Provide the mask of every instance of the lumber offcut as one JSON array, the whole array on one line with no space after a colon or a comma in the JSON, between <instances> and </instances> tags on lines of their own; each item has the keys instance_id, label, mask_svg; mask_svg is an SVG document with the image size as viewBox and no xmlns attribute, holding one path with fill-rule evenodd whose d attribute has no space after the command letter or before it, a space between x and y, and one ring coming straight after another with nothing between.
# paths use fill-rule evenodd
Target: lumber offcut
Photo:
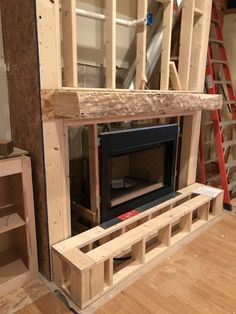
<instances>
[{"instance_id":1,"label":"lumber offcut","mask_svg":"<svg viewBox=\"0 0 236 314\"><path fill-rule=\"evenodd\" d=\"M11 141L4 140L0 140L0 155L3 156L7 156L11 154L12 152L13 154L13 142Z\"/></svg>"},{"instance_id":2,"label":"lumber offcut","mask_svg":"<svg viewBox=\"0 0 236 314\"><path fill-rule=\"evenodd\" d=\"M222 97L219 95L210 95L194 93L162 91L152 90L147 91L133 90L135 91L128 90L86 89L72 89L64 90L43 90L41 94L42 100L42 107L44 120L49 120L57 118L81 119L93 119L98 120L103 118L128 117L133 115L143 117L153 115L160 116L166 114L172 114L181 115L181 113L190 113L202 110L211 110L220 109L222 105Z\"/></svg>"}]
</instances>

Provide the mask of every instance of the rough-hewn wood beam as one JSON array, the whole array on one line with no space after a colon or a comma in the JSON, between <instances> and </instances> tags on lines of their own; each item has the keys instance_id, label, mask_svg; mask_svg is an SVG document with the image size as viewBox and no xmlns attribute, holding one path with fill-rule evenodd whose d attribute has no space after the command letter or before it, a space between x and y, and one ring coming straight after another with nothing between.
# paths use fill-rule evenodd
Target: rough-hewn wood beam
<instances>
[{"instance_id":1,"label":"rough-hewn wood beam","mask_svg":"<svg viewBox=\"0 0 236 314\"><path fill-rule=\"evenodd\" d=\"M221 108L222 102L222 97L218 95L211 95L183 92L158 91L154 90L145 91L135 90L118 90L96 89L64 89L62 90L46 90L42 91L42 107L44 120L59 118L77 119L81 120L86 119L93 119L97 120L105 118L124 117L135 115L139 115L143 117L152 115L174 114L179 115L182 113L199 111L204 109L211 110Z\"/></svg>"}]
</instances>

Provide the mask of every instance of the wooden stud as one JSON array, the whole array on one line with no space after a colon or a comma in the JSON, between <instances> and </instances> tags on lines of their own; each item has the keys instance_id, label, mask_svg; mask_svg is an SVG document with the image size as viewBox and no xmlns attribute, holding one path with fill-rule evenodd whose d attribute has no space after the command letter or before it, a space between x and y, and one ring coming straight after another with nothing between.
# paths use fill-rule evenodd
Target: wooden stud
<instances>
[{"instance_id":1,"label":"wooden stud","mask_svg":"<svg viewBox=\"0 0 236 314\"><path fill-rule=\"evenodd\" d=\"M162 90L168 90L169 88L169 77L170 79L169 67L171 48L172 23L173 21L173 0L169 1L165 1L163 5L164 5L163 24L163 39L162 44L161 65L161 69L160 88Z\"/></svg>"},{"instance_id":2,"label":"wooden stud","mask_svg":"<svg viewBox=\"0 0 236 314\"><path fill-rule=\"evenodd\" d=\"M45 136L44 137L45 156L46 178L47 204L48 210L49 235L50 245L52 245L67 238L71 235L71 218L69 194L68 173L68 150L65 149L64 125L62 120L54 120L56 121L44 122L43 127Z\"/></svg>"},{"instance_id":3,"label":"wooden stud","mask_svg":"<svg viewBox=\"0 0 236 314\"><path fill-rule=\"evenodd\" d=\"M201 92L204 90L205 76L207 53L209 37L212 5L212 0L195 0L198 7L202 10L203 14L200 18L198 18L194 25L193 32L193 37L194 39L192 48L191 63L189 85L189 90L193 90Z\"/></svg>"},{"instance_id":4,"label":"wooden stud","mask_svg":"<svg viewBox=\"0 0 236 314\"><path fill-rule=\"evenodd\" d=\"M106 19L105 23L106 35L106 87L114 89L116 86L116 0L106 0Z\"/></svg>"},{"instance_id":5,"label":"wooden stud","mask_svg":"<svg viewBox=\"0 0 236 314\"><path fill-rule=\"evenodd\" d=\"M21 157L22 165L22 179L23 195L24 205L25 217L27 217L26 223L25 228L26 226L26 234L28 253L28 269L29 267L31 281L37 280L38 274L38 260L37 251L36 234L35 225L34 202L33 195L32 174L30 157L23 156Z\"/></svg>"},{"instance_id":6,"label":"wooden stud","mask_svg":"<svg viewBox=\"0 0 236 314\"><path fill-rule=\"evenodd\" d=\"M70 288L71 296L72 300L82 308L84 303L85 303L91 298L90 295L90 273L89 271L85 271L81 272L77 269L72 268L71 273L71 284Z\"/></svg>"},{"instance_id":7,"label":"wooden stud","mask_svg":"<svg viewBox=\"0 0 236 314\"><path fill-rule=\"evenodd\" d=\"M197 151L198 153L198 148L200 132L201 114L197 113L191 116L187 116L184 118L183 129L181 156L180 165L179 188L182 188L186 186L191 184L196 181L197 162L198 156Z\"/></svg>"},{"instance_id":8,"label":"wooden stud","mask_svg":"<svg viewBox=\"0 0 236 314\"><path fill-rule=\"evenodd\" d=\"M70 200L69 189L68 170L69 166L68 159L68 153L64 125L62 120L55 120L48 122L43 122L43 140L45 164L46 188L48 222L49 242L49 246L70 237L71 233ZM49 1L43 0L41 1L36 1L37 23L39 50L40 78L41 89L50 89L48 88L58 89L62 87L61 62L60 14L59 4L59 0Z\"/></svg>"},{"instance_id":9,"label":"wooden stud","mask_svg":"<svg viewBox=\"0 0 236 314\"><path fill-rule=\"evenodd\" d=\"M108 259L108 260L104 262L104 280L105 284L110 285L112 285L113 281L113 258L112 258Z\"/></svg>"},{"instance_id":10,"label":"wooden stud","mask_svg":"<svg viewBox=\"0 0 236 314\"><path fill-rule=\"evenodd\" d=\"M170 79L172 86L174 90L182 90L182 88L178 74L176 67L175 62L171 61L169 65L170 69L169 72L170 70Z\"/></svg>"},{"instance_id":11,"label":"wooden stud","mask_svg":"<svg viewBox=\"0 0 236 314\"><path fill-rule=\"evenodd\" d=\"M168 225L164 227L159 230L158 231L158 241L162 244L168 246L170 246L171 240L171 225Z\"/></svg>"},{"instance_id":12,"label":"wooden stud","mask_svg":"<svg viewBox=\"0 0 236 314\"><path fill-rule=\"evenodd\" d=\"M208 220L209 216L209 209L210 203L207 203L203 205L197 209L197 216L199 220Z\"/></svg>"},{"instance_id":13,"label":"wooden stud","mask_svg":"<svg viewBox=\"0 0 236 314\"><path fill-rule=\"evenodd\" d=\"M63 48L64 72L63 82L63 86L70 87L78 87L77 62L77 52L76 21L76 0L62 0L61 3L62 20L62 24L63 42L62 40Z\"/></svg>"},{"instance_id":14,"label":"wooden stud","mask_svg":"<svg viewBox=\"0 0 236 314\"><path fill-rule=\"evenodd\" d=\"M93 266L90 271L90 284L91 298L92 298L101 293L104 289L104 263L100 263L100 264Z\"/></svg>"},{"instance_id":15,"label":"wooden stud","mask_svg":"<svg viewBox=\"0 0 236 314\"><path fill-rule=\"evenodd\" d=\"M136 30L137 34L137 46L136 51L137 49L136 58L136 89L145 89L146 81L147 81L146 76L146 46L147 30L147 26L148 25L144 24L142 25L138 25ZM138 10L137 15L137 19L140 19L146 16L147 12L148 5L148 1L146 0L138 0L138 4L137 6Z\"/></svg>"},{"instance_id":16,"label":"wooden stud","mask_svg":"<svg viewBox=\"0 0 236 314\"><path fill-rule=\"evenodd\" d=\"M182 231L183 232L191 232L192 218L192 212L189 213L180 218L180 222L179 224Z\"/></svg>"},{"instance_id":17,"label":"wooden stud","mask_svg":"<svg viewBox=\"0 0 236 314\"><path fill-rule=\"evenodd\" d=\"M178 68L178 72L181 85L183 90L188 90L189 84L189 80L191 60L192 45L193 33L194 10L195 6L195 0L184 0L182 11L181 27L180 42L179 61Z\"/></svg>"},{"instance_id":18,"label":"wooden stud","mask_svg":"<svg viewBox=\"0 0 236 314\"><path fill-rule=\"evenodd\" d=\"M222 212L223 210L223 202L224 192L221 192L217 197L212 200L212 214L215 215L216 215Z\"/></svg>"},{"instance_id":19,"label":"wooden stud","mask_svg":"<svg viewBox=\"0 0 236 314\"><path fill-rule=\"evenodd\" d=\"M181 84L183 89L187 88L190 90L196 90L202 92L204 88L205 74L205 68L206 64L209 35L212 0L196 0L199 8L202 9L203 14L204 15L197 19L196 23L194 24L193 33L194 40L192 41L191 54L191 60L190 73L186 75L188 79L182 77L185 82L185 86L182 82L180 77ZM193 116L185 117L183 123L183 131L182 144L180 168L179 188L190 184L196 181L197 160L201 122L201 112L196 112ZM183 59L183 68L186 66L184 58ZM183 29L183 33L187 30ZM182 70L184 73L185 69ZM188 1L186 1L187 6Z\"/></svg>"},{"instance_id":20,"label":"wooden stud","mask_svg":"<svg viewBox=\"0 0 236 314\"><path fill-rule=\"evenodd\" d=\"M145 239L143 239L133 245L131 251L132 257L137 261L142 264L145 262Z\"/></svg>"},{"instance_id":21,"label":"wooden stud","mask_svg":"<svg viewBox=\"0 0 236 314\"><path fill-rule=\"evenodd\" d=\"M40 75L40 81L41 89L59 88L62 86L61 65L61 46L60 35L59 4L59 0L49 1L43 0L36 2L37 19L38 37L39 46L38 47L39 51Z\"/></svg>"},{"instance_id":22,"label":"wooden stud","mask_svg":"<svg viewBox=\"0 0 236 314\"><path fill-rule=\"evenodd\" d=\"M89 164L90 186L90 200L91 204L90 205L91 209L95 215L96 219L93 223L98 224L100 223L100 201L99 180L99 171L98 150L98 139L97 126L98 125L94 124L88 126L88 131L89 153Z\"/></svg>"}]
</instances>

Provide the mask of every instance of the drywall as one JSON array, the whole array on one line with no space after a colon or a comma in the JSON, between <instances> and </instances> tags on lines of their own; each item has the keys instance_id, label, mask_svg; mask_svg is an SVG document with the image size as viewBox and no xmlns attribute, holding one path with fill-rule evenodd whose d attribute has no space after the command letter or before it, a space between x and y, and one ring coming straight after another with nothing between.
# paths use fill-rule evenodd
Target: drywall
<instances>
[{"instance_id":1,"label":"drywall","mask_svg":"<svg viewBox=\"0 0 236 314\"><path fill-rule=\"evenodd\" d=\"M6 70L6 66L4 60L3 46L2 33L1 18L1 14L0 17L0 139L10 139L11 137L10 126L9 109L8 98L7 83Z\"/></svg>"},{"instance_id":2,"label":"drywall","mask_svg":"<svg viewBox=\"0 0 236 314\"><path fill-rule=\"evenodd\" d=\"M227 53L232 79L234 89L236 89L236 43L235 39L236 19L236 13L232 13L234 14L228 14L224 16L224 41Z\"/></svg>"}]
</instances>

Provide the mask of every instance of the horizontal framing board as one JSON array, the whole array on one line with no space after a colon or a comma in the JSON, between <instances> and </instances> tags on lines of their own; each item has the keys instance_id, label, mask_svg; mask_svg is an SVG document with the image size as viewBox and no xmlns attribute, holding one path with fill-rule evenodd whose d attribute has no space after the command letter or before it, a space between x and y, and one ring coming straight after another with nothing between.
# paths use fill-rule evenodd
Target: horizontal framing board
<instances>
[{"instance_id":1,"label":"horizontal framing board","mask_svg":"<svg viewBox=\"0 0 236 314\"><path fill-rule=\"evenodd\" d=\"M11 175L15 174L22 173L22 167L21 160L18 158L14 158L10 159L5 159L1 160L0 167L0 177L8 176Z\"/></svg>"},{"instance_id":2,"label":"horizontal framing board","mask_svg":"<svg viewBox=\"0 0 236 314\"><path fill-rule=\"evenodd\" d=\"M118 232L124 228L127 228L134 223L138 222L139 220L146 219L148 216L160 211L165 208L174 205L172 204L177 204L183 199L189 199L189 196L191 193L202 185L198 183L192 185L178 191L180 194L175 197L156 206L146 210L142 212L137 215L119 223L109 228L105 229L99 226L93 228L80 234L65 240L53 246L56 250L62 254L66 251L72 249L76 247L81 248L94 242L115 232Z\"/></svg>"},{"instance_id":3,"label":"horizontal framing board","mask_svg":"<svg viewBox=\"0 0 236 314\"><path fill-rule=\"evenodd\" d=\"M58 118L82 120L91 119L97 120L118 117L122 118L127 117L138 116L143 117L152 115L155 116L160 116L168 114L173 114L180 115L183 113L191 113L196 111L220 109L222 105L222 96L218 95L210 95L185 92L180 92L148 90L143 91L139 90L119 90L97 89L74 89L53 90L44 90L41 92L42 100L42 108L44 121Z\"/></svg>"}]
</instances>

